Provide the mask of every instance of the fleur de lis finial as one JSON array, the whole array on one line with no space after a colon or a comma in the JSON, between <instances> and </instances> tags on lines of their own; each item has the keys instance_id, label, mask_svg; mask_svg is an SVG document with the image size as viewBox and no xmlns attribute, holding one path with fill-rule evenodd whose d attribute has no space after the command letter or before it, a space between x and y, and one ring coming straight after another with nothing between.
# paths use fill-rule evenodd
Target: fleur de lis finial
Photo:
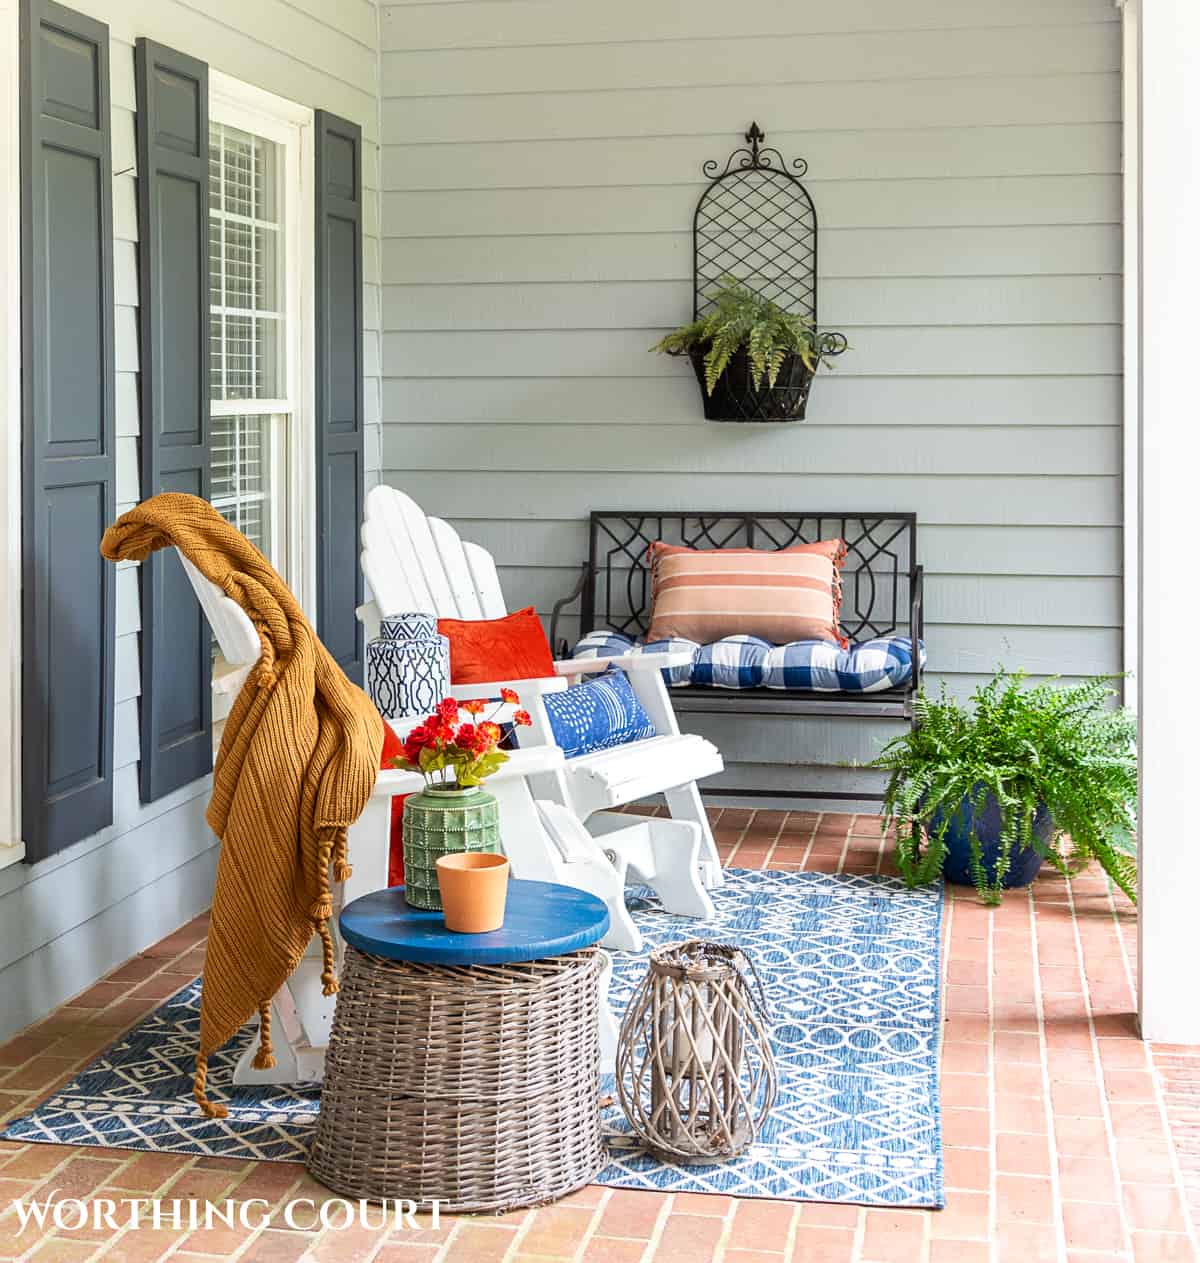
<instances>
[{"instance_id":1,"label":"fleur de lis finial","mask_svg":"<svg viewBox=\"0 0 1200 1263\"><path fill-rule=\"evenodd\" d=\"M765 138L765 134L759 127L756 121L752 121L750 127L745 134L745 139L751 147L751 166L759 166L759 150L760 144Z\"/></svg>"}]
</instances>

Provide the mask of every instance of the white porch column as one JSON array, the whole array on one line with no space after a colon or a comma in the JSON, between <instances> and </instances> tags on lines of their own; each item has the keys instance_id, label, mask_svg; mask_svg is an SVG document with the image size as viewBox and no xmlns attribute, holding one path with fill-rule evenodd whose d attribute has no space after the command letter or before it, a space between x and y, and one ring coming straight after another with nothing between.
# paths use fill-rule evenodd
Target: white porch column
<instances>
[{"instance_id":1,"label":"white porch column","mask_svg":"<svg viewBox=\"0 0 1200 1263\"><path fill-rule=\"evenodd\" d=\"M1137 183L1140 227L1140 414L1125 421L1139 426L1140 502L1139 688L1141 793L1139 1015L1144 1039L1176 1043L1200 1043L1200 692L1181 663L1200 626L1200 106L1200 2L1196 0L1140 0L1127 6L1126 21L1140 21L1140 177ZM1127 270L1139 261L1126 258Z\"/></svg>"}]
</instances>

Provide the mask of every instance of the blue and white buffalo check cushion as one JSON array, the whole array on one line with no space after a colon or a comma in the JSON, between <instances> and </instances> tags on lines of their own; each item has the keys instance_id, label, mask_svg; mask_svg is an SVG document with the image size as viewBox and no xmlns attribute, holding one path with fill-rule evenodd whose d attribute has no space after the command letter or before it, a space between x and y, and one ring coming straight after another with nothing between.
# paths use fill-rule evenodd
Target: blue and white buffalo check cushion
<instances>
[{"instance_id":1,"label":"blue and white buffalo check cushion","mask_svg":"<svg viewBox=\"0 0 1200 1263\"><path fill-rule=\"evenodd\" d=\"M909 682L913 669L912 641L904 637L884 637L852 645L845 650L830 642L819 640L795 642L770 649L766 656L763 673L765 687L779 689L799 689L826 692L857 692L868 693L897 687ZM924 661L924 645L920 650Z\"/></svg>"},{"instance_id":2,"label":"blue and white buffalo check cushion","mask_svg":"<svg viewBox=\"0 0 1200 1263\"><path fill-rule=\"evenodd\" d=\"M680 650L687 650L694 658L701 648L698 643L680 638L663 639L643 644L619 633L600 629L590 633L577 643L572 656L579 659L593 659L619 656L625 654L659 653ZM683 685L692 682L693 663L689 662L681 666L664 669L663 673L668 684Z\"/></svg>"},{"instance_id":3,"label":"blue and white buffalo check cushion","mask_svg":"<svg viewBox=\"0 0 1200 1263\"><path fill-rule=\"evenodd\" d=\"M829 692L870 693L900 687L911 679L913 667L912 639L900 636L880 637L844 648L823 640L806 640L775 646L755 636L731 636L705 646L679 638L642 644L622 634L603 630L590 633L577 644L573 657L589 659L684 649L693 651L692 664L664 671L668 684L693 684L733 689L761 687ZM926 656L923 643L920 649L922 666Z\"/></svg>"},{"instance_id":4,"label":"blue and white buffalo check cushion","mask_svg":"<svg viewBox=\"0 0 1200 1263\"><path fill-rule=\"evenodd\" d=\"M692 683L730 689L744 689L760 687L764 682L764 667L771 645L763 639L749 635L734 635L700 647L693 662Z\"/></svg>"}]
</instances>

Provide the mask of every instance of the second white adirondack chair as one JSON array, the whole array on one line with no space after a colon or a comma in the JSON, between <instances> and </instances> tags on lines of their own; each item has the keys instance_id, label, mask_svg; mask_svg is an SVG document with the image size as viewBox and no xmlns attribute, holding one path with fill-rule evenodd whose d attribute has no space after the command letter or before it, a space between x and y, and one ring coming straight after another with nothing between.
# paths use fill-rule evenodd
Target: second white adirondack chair
<instances>
[{"instance_id":1,"label":"second white adirondack chair","mask_svg":"<svg viewBox=\"0 0 1200 1263\"><path fill-rule=\"evenodd\" d=\"M517 877L574 885L605 897L608 875L593 863L579 863L568 853L558 852L544 830L541 813L528 788L531 776L550 774L563 763L562 752L551 745L518 750L486 784L499 801L503 845ZM240 1084L321 1082L337 996L323 995L321 956L315 942L273 1001L273 1042L277 1065L265 1071L252 1067L257 1045L251 1042L234 1069L233 1082ZM424 783L416 772L381 770L363 813L349 831L347 853L353 874L334 888L333 938L339 966L344 948L336 921L344 904L388 885L392 796L418 792ZM256 630L243 610L180 554L179 558L218 641L229 670L213 682L215 693L237 693L262 652ZM610 1069L616 1049L617 1025L607 1001L612 961L607 959L601 979L600 1027L602 1063ZM604 940L604 946L639 947L618 934L618 941ZM401 738L408 728L393 724ZM553 851L557 861L543 860Z\"/></svg>"},{"instance_id":2,"label":"second white adirondack chair","mask_svg":"<svg viewBox=\"0 0 1200 1263\"><path fill-rule=\"evenodd\" d=\"M568 760L558 772L535 781L535 797L553 799L581 819L597 837L618 829L628 819L606 820L603 813L660 793L665 797L673 821L695 825L700 843L697 880L708 889L718 888L724 881L711 829L696 781L724 770L721 755L712 743L695 734L681 734L661 669L686 663L687 654L656 654L555 662L556 678L544 680L496 681L454 690L462 697L487 695L507 684L517 689L534 719L531 728L517 730L520 743L553 744L554 738L540 696L566 687L567 680L615 666L627 672L632 687L656 727L654 737ZM494 560L481 546L462 540L449 523L426 515L411 498L391 486L379 485L367 495L362 533L362 567L374 599L358 610L369 639L377 635L381 615L420 610L450 619L492 619L507 613ZM663 836L654 842L656 876L675 875L675 885L688 889L685 905L672 907L662 886L654 886L669 910L695 916L687 853L667 854L672 839ZM712 916L711 901L705 901L705 916Z\"/></svg>"}]
</instances>

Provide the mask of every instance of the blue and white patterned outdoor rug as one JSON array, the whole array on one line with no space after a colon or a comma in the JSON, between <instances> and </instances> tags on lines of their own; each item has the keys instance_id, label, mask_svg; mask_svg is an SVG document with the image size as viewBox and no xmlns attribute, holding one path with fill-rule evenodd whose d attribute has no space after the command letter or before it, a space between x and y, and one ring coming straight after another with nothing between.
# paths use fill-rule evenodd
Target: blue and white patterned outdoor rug
<instances>
[{"instance_id":1,"label":"blue and white patterned outdoor rug","mask_svg":"<svg viewBox=\"0 0 1200 1263\"><path fill-rule=\"evenodd\" d=\"M710 1166L670 1166L636 1150L615 1107L606 1113L612 1161L597 1181L609 1186L754 1197L916 1207L944 1206L938 1083L941 887L910 890L890 877L729 870L727 883L713 895L718 919L702 924L663 914L649 901L634 900L634 915L650 947L701 935L738 944L751 956L766 988L780 1082L777 1104L751 1150L732 1162ZM240 1087L221 1093L242 1050L256 1034L247 1027L210 1060L209 1085L231 1108L227 1120L201 1118L191 1099L191 1075L198 1034L199 979L179 991L33 1113L8 1125L4 1139L273 1160L304 1159L320 1096L313 1088ZM613 1007L620 1014L646 971L646 956L614 952Z\"/></svg>"}]
</instances>

